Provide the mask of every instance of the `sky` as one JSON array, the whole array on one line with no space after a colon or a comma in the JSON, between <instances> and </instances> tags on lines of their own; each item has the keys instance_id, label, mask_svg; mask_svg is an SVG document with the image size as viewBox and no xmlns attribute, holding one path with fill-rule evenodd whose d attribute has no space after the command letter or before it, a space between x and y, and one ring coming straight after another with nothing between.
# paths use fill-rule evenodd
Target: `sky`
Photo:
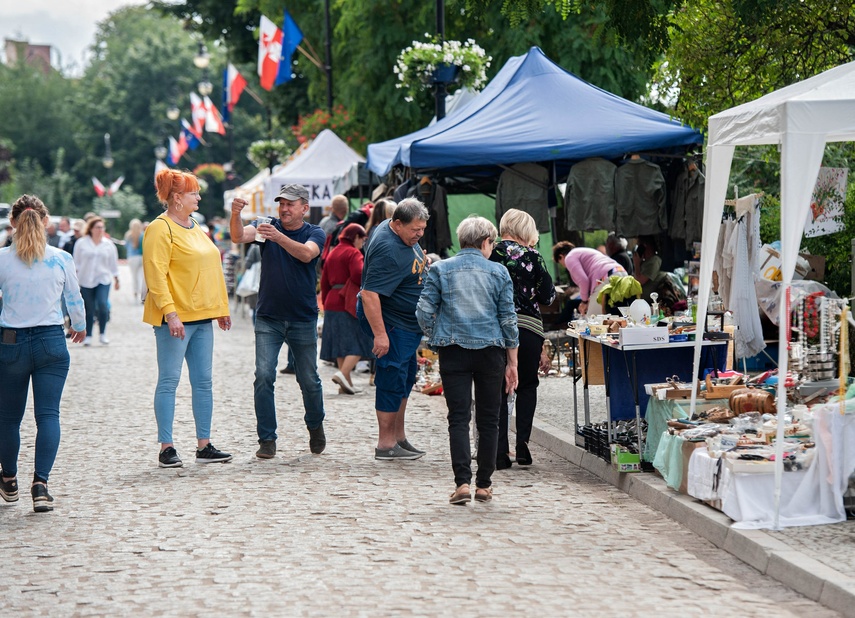
<instances>
[{"instance_id":1,"label":"sky","mask_svg":"<svg viewBox=\"0 0 855 618\"><path fill-rule=\"evenodd\" d=\"M32 44L50 44L60 53L59 63L66 74L81 75L88 54L86 50L93 42L98 22L106 18L109 13L123 6L145 4L145 0L0 0L0 33L4 39L24 40ZM52 62L58 62L55 56Z\"/></svg>"}]
</instances>

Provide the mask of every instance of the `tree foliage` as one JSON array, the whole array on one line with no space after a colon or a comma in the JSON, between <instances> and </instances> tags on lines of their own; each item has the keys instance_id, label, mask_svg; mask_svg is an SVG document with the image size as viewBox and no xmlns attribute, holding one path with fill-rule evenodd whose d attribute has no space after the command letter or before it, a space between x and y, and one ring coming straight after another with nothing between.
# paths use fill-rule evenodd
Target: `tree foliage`
<instances>
[{"instance_id":1,"label":"tree foliage","mask_svg":"<svg viewBox=\"0 0 855 618\"><path fill-rule=\"evenodd\" d=\"M665 82L680 89L675 114L695 126L704 126L709 116L851 60L855 36L855 5L828 0L819 0L808 3L791 0L772 2L737 0L694 0L675 14L666 64L660 73ZM752 8L762 11L762 18L751 12Z\"/></svg>"}]
</instances>

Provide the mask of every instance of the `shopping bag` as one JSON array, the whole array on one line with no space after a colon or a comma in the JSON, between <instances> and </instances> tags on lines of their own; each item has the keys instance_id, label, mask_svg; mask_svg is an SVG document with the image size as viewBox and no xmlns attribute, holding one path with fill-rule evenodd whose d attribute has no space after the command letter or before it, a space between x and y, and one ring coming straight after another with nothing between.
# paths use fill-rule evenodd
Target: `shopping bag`
<instances>
[{"instance_id":1,"label":"shopping bag","mask_svg":"<svg viewBox=\"0 0 855 618\"><path fill-rule=\"evenodd\" d=\"M256 262L245 271L239 282L235 291L235 295L242 298L258 294L260 282L260 262Z\"/></svg>"}]
</instances>

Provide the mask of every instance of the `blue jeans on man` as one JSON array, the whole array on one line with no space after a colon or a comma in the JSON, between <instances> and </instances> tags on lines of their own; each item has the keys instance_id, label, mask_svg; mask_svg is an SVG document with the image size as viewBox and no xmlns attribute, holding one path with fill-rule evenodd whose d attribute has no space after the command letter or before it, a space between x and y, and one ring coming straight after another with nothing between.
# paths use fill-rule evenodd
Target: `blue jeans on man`
<instances>
[{"instance_id":1,"label":"blue jeans on man","mask_svg":"<svg viewBox=\"0 0 855 618\"><path fill-rule=\"evenodd\" d=\"M0 426L0 462L5 478L17 476L17 462L20 449L20 426L25 412L30 382L32 381L34 412L37 429L35 449L35 476L47 483L56 456L60 440L60 402L70 365L68 349L62 327L58 325L16 329L16 343L0 344Z\"/></svg>"},{"instance_id":2,"label":"blue jeans on man","mask_svg":"<svg viewBox=\"0 0 855 618\"><path fill-rule=\"evenodd\" d=\"M276 379L278 359L283 343L287 344L289 349L294 355L296 379L301 389L305 413L304 420L308 429L313 430L321 426L324 420L323 389L317 366L317 321L291 322L257 316L255 328L256 365L254 387L255 410L257 421L257 432L260 441L277 440L277 423L274 396L274 386Z\"/></svg>"}]
</instances>

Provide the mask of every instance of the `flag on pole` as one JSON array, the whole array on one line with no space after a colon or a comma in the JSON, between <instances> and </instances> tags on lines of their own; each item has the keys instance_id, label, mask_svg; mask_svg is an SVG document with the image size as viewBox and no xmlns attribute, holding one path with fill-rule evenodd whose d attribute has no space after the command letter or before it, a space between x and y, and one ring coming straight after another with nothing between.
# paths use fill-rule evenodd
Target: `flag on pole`
<instances>
[{"instance_id":1,"label":"flag on pole","mask_svg":"<svg viewBox=\"0 0 855 618\"><path fill-rule=\"evenodd\" d=\"M154 173L154 177L156 178L158 173L163 169L169 169L167 165L164 161L160 160L156 160L155 168ZM174 138L170 138L174 143Z\"/></svg>"},{"instance_id":2,"label":"flag on pole","mask_svg":"<svg viewBox=\"0 0 855 618\"><path fill-rule=\"evenodd\" d=\"M303 39L303 33L285 8L284 12L282 32L281 49L276 79L274 85L278 85L289 82L292 78L292 65L291 58Z\"/></svg>"},{"instance_id":3,"label":"flag on pole","mask_svg":"<svg viewBox=\"0 0 855 618\"><path fill-rule=\"evenodd\" d=\"M99 197L103 197L106 193L106 189L102 183L95 177L91 178L96 193Z\"/></svg>"},{"instance_id":4,"label":"flag on pole","mask_svg":"<svg viewBox=\"0 0 855 618\"><path fill-rule=\"evenodd\" d=\"M225 136L226 130L221 117L216 107L212 102L209 97L205 96L203 100L206 113L205 131L214 132Z\"/></svg>"},{"instance_id":5,"label":"flag on pole","mask_svg":"<svg viewBox=\"0 0 855 618\"><path fill-rule=\"evenodd\" d=\"M268 91L272 89L275 84L281 52L283 32L270 20L262 14L260 22L258 68L258 73L261 87Z\"/></svg>"},{"instance_id":6,"label":"flag on pole","mask_svg":"<svg viewBox=\"0 0 855 618\"><path fill-rule=\"evenodd\" d=\"M112 195L116 193L124 182L125 178L124 176L121 176L115 180L110 186L108 190L108 195Z\"/></svg>"},{"instance_id":7,"label":"flag on pole","mask_svg":"<svg viewBox=\"0 0 855 618\"><path fill-rule=\"evenodd\" d=\"M231 63L224 72L222 117L224 122L230 121L230 114L233 110L247 84L246 80Z\"/></svg>"},{"instance_id":8,"label":"flag on pole","mask_svg":"<svg viewBox=\"0 0 855 618\"><path fill-rule=\"evenodd\" d=\"M176 166L183 155L186 152L188 145L182 134L181 138L181 142L177 141L174 137L169 136L169 153L167 158L167 162L169 165Z\"/></svg>"},{"instance_id":9,"label":"flag on pole","mask_svg":"<svg viewBox=\"0 0 855 618\"><path fill-rule=\"evenodd\" d=\"M182 118L181 120L182 130L179 142L183 139L188 149L195 150L203 140L202 139L201 132L196 130L187 120Z\"/></svg>"},{"instance_id":10,"label":"flag on pole","mask_svg":"<svg viewBox=\"0 0 855 618\"><path fill-rule=\"evenodd\" d=\"M192 120L195 131L201 136L202 131L204 130L207 118L207 111L204 103L200 97L194 92L190 94Z\"/></svg>"}]
</instances>

